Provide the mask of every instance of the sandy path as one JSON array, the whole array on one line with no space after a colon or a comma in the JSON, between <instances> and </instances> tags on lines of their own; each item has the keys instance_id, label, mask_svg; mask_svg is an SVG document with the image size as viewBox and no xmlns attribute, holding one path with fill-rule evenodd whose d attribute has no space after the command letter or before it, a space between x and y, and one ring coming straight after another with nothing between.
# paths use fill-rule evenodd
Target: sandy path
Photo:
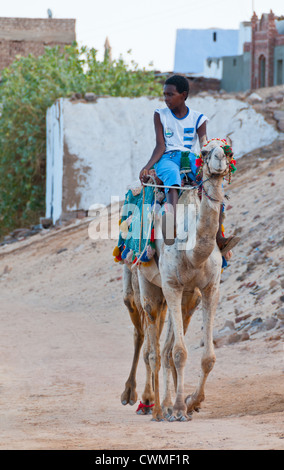
<instances>
[{"instance_id":1,"label":"sandy path","mask_svg":"<svg viewBox=\"0 0 284 470\"><path fill-rule=\"evenodd\" d=\"M284 432L283 339L278 330L256 334L247 341L216 348L217 362L207 382L206 400L200 413L187 423L152 422L149 416L138 416L135 412L136 407L123 407L120 403L120 395L129 372L132 355L132 326L122 300L121 266L114 263L112 257L113 241L91 241L88 235L88 226L85 222L76 228L37 235L27 242L20 242L0 250L1 328L0 353L0 402L1 410L0 449L164 449L168 450L213 449L284 449ZM243 242L221 288L221 304L216 317L216 327L221 328L226 320L234 317L234 308L252 310L255 300L236 279L244 267L240 264L244 252L248 253L250 240ZM202 350L201 313L198 309L186 340L189 354L186 370L186 388L190 393L197 383ZM253 313L273 314L271 302L275 293L258 301ZM230 202L236 213L240 214L239 188L232 185L232 196ZM140 400L143 389L144 366L141 360L138 372L138 391ZM251 208L255 197L249 188L242 187L242 194ZM263 276L261 264L249 279ZM234 217L228 213L227 227L233 226ZM282 257L283 247L270 256ZM279 268L270 275L280 276ZM276 192L278 181L275 177Z\"/></svg>"}]
</instances>

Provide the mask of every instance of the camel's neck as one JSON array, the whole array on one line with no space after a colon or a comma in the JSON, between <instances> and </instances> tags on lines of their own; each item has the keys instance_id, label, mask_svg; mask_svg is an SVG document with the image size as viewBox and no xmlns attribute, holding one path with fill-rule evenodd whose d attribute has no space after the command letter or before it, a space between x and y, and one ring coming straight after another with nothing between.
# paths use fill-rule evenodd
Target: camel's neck
<instances>
[{"instance_id":1,"label":"camel's neck","mask_svg":"<svg viewBox=\"0 0 284 470\"><path fill-rule=\"evenodd\" d=\"M188 254L194 266L198 266L207 260L216 245L216 237L219 226L219 221L221 206L223 199L223 193L222 184L223 178L214 176L208 180L205 178L203 186L202 197L196 230L196 243L194 248Z\"/></svg>"}]
</instances>

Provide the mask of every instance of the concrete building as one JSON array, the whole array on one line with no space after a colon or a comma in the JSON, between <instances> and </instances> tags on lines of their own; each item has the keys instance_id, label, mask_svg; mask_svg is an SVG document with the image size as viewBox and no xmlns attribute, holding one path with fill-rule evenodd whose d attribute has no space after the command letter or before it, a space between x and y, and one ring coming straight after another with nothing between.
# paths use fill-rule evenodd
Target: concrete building
<instances>
[{"instance_id":1,"label":"concrete building","mask_svg":"<svg viewBox=\"0 0 284 470\"><path fill-rule=\"evenodd\" d=\"M221 89L228 91L232 91L236 92L249 90L251 88L250 81L251 57L249 52L245 52L241 55L231 56L222 58L222 70Z\"/></svg>"},{"instance_id":2,"label":"concrete building","mask_svg":"<svg viewBox=\"0 0 284 470\"><path fill-rule=\"evenodd\" d=\"M284 83L284 17L276 17L271 10L270 13L264 13L259 19L254 12L250 22L241 22L239 30L177 30L177 36L175 58L175 73L184 73L199 74L206 78L213 78L221 81L221 88L227 91L243 91L262 87L279 85Z\"/></svg>"},{"instance_id":3,"label":"concrete building","mask_svg":"<svg viewBox=\"0 0 284 470\"><path fill-rule=\"evenodd\" d=\"M16 55L26 56L31 53L37 56L43 54L45 46L66 45L71 44L76 40L75 25L75 19L60 19L48 18L44 19L22 18L14 18L2 17L0 20L0 70L10 65L15 59Z\"/></svg>"},{"instance_id":4,"label":"concrete building","mask_svg":"<svg viewBox=\"0 0 284 470\"><path fill-rule=\"evenodd\" d=\"M177 30L175 51L174 70L175 73L185 73L203 74L205 62L208 58L218 58L238 54L239 44L239 30L212 29L196 30L198 29L183 29Z\"/></svg>"},{"instance_id":5,"label":"concrete building","mask_svg":"<svg viewBox=\"0 0 284 470\"><path fill-rule=\"evenodd\" d=\"M243 57L244 44L251 41L251 22L242 22L238 31L238 50L236 55L219 57L208 57L204 64L203 75L207 78L215 78L221 80L221 88L226 89L229 87L233 87L236 92L250 87L249 80L246 72L249 72L250 62L250 57ZM240 70L242 75L241 76L236 76L236 70Z\"/></svg>"}]
</instances>

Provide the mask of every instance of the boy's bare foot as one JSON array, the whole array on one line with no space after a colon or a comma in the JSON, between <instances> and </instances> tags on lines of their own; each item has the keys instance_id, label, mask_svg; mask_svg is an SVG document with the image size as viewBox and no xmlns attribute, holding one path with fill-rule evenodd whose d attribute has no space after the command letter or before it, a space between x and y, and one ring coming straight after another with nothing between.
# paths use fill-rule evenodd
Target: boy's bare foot
<instances>
[{"instance_id":1,"label":"boy's bare foot","mask_svg":"<svg viewBox=\"0 0 284 470\"><path fill-rule=\"evenodd\" d=\"M227 261L228 261L232 258L233 254L233 253L231 250L227 252L224 256L224 257L226 260Z\"/></svg>"}]
</instances>

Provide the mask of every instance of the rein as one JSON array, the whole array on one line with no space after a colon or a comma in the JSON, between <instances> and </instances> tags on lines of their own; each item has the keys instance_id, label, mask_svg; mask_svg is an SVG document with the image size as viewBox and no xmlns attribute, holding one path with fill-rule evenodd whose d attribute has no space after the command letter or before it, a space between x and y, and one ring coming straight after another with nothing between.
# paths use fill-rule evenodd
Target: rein
<instances>
[{"instance_id":1,"label":"rein","mask_svg":"<svg viewBox=\"0 0 284 470\"><path fill-rule=\"evenodd\" d=\"M201 186L204 193L207 198L211 201L219 203L221 205L223 205L223 201L220 201L210 196L209 195L206 191L204 187L204 181L201 181ZM207 181L211 179L211 177L210 177L205 180L206 181Z\"/></svg>"},{"instance_id":2,"label":"rein","mask_svg":"<svg viewBox=\"0 0 284 470\"><path fill-rule=\"evenodd\" d=\"M204 180L205 181L201 180L196 186L185 187L179 186L170 186L153 184L147 183L143 183L143 186L148 186L158 188L171 188L183 190L194 190L202 188L203 191L206 197L212 201L217 202L221 204L223 203L218 200L211 197L206 191L204 187L204 183L210 180L213 176L212 174L211 176ZM155 181L153 177L150 174L149 176Z\"/></svg>"},{"instance_id":3,"label":"rein","mask_svg":"<svg viewBox=\"0 0 284 470\"><path fill-rule=\"evenodd\" d=\"M195 186L189 186L191 187L183 186L185 187L179 186L172 186L160 185L148 183L143 183L143 186L148 186L160 188L167 188L171 189L171 188L183 190L193 190L198 188L203 183L200 183ZM151 175L148 176L152 177Z\"/></svg>"}]
</instances>

